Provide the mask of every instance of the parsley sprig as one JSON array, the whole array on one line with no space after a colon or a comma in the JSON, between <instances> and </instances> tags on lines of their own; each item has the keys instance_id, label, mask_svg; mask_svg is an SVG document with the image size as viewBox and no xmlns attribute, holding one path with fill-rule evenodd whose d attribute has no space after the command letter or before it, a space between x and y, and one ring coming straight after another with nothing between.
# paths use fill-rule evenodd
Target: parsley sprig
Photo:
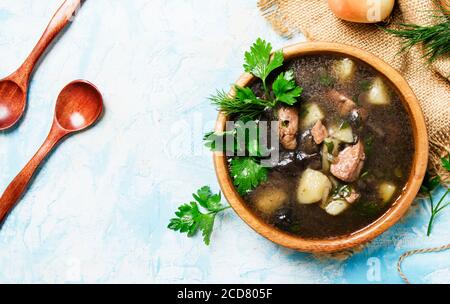
<instances>
[{"instance_id":1,"label":"parsley sprig","mask_svg":"<svg viewBox=\"0 0 450 304\"><path fill-rule=\"evenodd\" d=\"M202 232L203 239L205 244L209 246L216 216L223 211L230 208L229 206L224 206L221 202L221 193L213 194L209 186L204 186L198 190L196 194L192 194L195 201L191 201L190 203L181 205L175 213L176 217L171 219L168 228L175 231L179 231L181 233L186 233L188 237L194 236L198 231ZM200 210L202 209L206 210L203 212Z\"/></svg>"},{"instance_id":2,"label":"parsley sprig","mask_svg":"<svg viewBox=\"0 0 450 304\"><path fill-rule=\"evenodd\" d=\"M297 102L297 98L303 93L303 89L296 84L293 71L289 70L288 72L282 73L277 77L272 86L273 91L275 96L275 104L278 102L282 102L288 105L293 105Z\"/></svg>"},{"instance_id":3,"label":"parsley sprig","mask_svg":"<svg viewBox=\"0 0 450 304\"><path fill-rule=\"evenodd\" d=\"M428 196L431 209L431 214L427 230L427 236L430 236L434 222L438 214L442 211L447 207L450 206L450 201L445 201L446 197L450 194L450 190L448 187L445 193L438 199L435 198L433 194L440 184L441 178L438 176L432 178L427 174L421 188L421 193ZM443 168L450 172L450 152L447 156L442 158L441 161Z\"/></svg>"},{"instance_id":4,"label":"parsley sprig","mask_svg":"<svg viewBox=\"0 0 450 304\"><path fill-rule=\"evenodd\" d=\"M263 97L258 97L251 88L234 86L234 92L231 96L222 91L218 91L216 95L210 98L213 104L217 106L219 110L231 117L244 122L258 119L266 109L276 107L280 104L291 106L295 105L303 92L303 88L297 85L293 70L281 72L274 80L270 88L267 82L269 75L284 64L283 50L272 52L272 45L259 37L245 55L244 70L261 80L264 90ZM244 147L236 143L233 148L238 156L231 159L230 169L234 184L242 196L267 180L268 170L261 163L261 159L265 154L259 142L259 135L257 139L246 139ZM213 151L217 151L221 149L228 152L229 148L219 144L224 142L230 136L236 136L239 126L234 130L218 133L211 132L204 136L205 145ZM248 152L247 157L242 157L242 148Z\"/></svg>"},{"instance_id":5,"label":"parsley sprig","mask_svg":"<svg viewBox=\"0 0 450 304\"><path fill-rule=\"evenodd\" d=\"M258 160L252 157L236 157L231 162L231 174L234 179L234 182L237 187L238 192L242 195L244 195L259 185L267 180L268 171L267 168L262 166Z\"/></svg>"},{"instance_id":6,"label":"parsley sprig","mask_svg":"<svg viewBox=\"0 0 450 304\"><path fill-rule=\"evenodd\" d=\"M274 52L273 56L271 55L272 51L272 47L270 43L268 43L260 38L258 38L249 51L245 53L245 62L244 67L245 71L254 75L262 80L263 86L267 96L268 94L268 90L266 82L267 78L271 72L277 68L282 66L284 61L284 56L282 50Z\"/></svg>"},{"instance_id":7,"label":"parsley sprig","mask_svg":"<svg viewBox=\"0 0 450 304\"><path fill-rule=\"evenodd\" d=\"M253 120L258 118L265 109L270 108L274 108L281 103L291 106L297 102L297 98L301 96L303 89L296 84L293 71L289 71L279 74L273 83L270 91L267 81L269 75L275 70L283 65L284 61L283 51L277 51L272 54L272 47L270 43L258 38L249 51L245 53L245 61L244 68L246 72L250 73L261 80L264 88L264 94L263 98L257 97L254 93L251 88L243 88L238 86L234 86L235 93L233 97L222 91L218 91L215 96L210 97L211 102L218 107L219 110L230 116L238 116L243 120Z\"/></svg>"}]
</instances>

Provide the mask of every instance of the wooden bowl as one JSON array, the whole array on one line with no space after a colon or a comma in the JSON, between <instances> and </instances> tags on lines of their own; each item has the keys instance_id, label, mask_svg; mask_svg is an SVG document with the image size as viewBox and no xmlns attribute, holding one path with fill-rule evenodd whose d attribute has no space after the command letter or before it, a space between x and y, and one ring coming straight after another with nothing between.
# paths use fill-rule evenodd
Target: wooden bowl
<instances>
[{"instance_id":1,"label":"wooden bowl","mask_svg":"<svg viewBox=\"0 0 450 304\"><path fill-rule=\"evenodd\" d=\"M385 76L399 95L409 115L412 127L415 151L412 168L407 183L400 196L385 214L368 226L350 235L327 239L307 239L284 232L266 223L250 209L236 190L229 172L226 156L221 153L214 153L214 164L219 183L224 195L232 207L245 222L258 233L277 244L285 247L304 252L318 253L325 252L333 252L345 250L367 242L378 236L397 222L406 212L418 193L426 171L428 160L428 139L424 117L416 97L406 81L394 68L375 56L358 48L341 44L321 42L308 42L289 46L283 49L286 60L308 55L332 54L345 56L365 62L381 74ZM251 74L243 74L235 84L244 87L248 85L255 79ZM227 119L226 115L220 113L215 127L215 131L224 131Z\"/></svg>"}]
</instances>

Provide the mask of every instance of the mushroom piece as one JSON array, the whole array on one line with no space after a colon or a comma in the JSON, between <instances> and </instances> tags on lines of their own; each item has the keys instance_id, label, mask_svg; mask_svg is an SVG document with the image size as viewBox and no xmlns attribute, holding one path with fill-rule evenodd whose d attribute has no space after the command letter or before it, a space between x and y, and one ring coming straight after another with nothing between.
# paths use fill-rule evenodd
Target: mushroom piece
<instances>
[{"instance_id":1,"label":"mushroom piece","mask_svg":"<svg viewBox=\"0 0 450 304\"><path fill-rule=\"evenodd\" d=\"M348 147L341 151L337 157L335 162L331 166L330 170L333 175L339 179L346 182L354 182L358 178L363 167L365 158L364 147L361 141L358 141L358 143L354 145Z\"/></svg>"},{"instance_id":2,"label":"mushroom piece","mask_svg":"<svg viewBox=\"0 0 450 304\"><path fill-rule=\"evenodd\" d=\"M282 107L278 110L279 128L279 132L280 142L284 148L288 150L292 150L296 149L297 145L297 136L299 121L298 111L296 108L288 107Z\"/></svg>"},{"instance_id":3,"label":"mushroom piece","mask_svg":"<svg viewBox=\"0 0 450 304\"><path fill-rule=\"evenodd\" d=\"M333 89L327 93L327 96L332 103L334 104L338 111L341 116L347 116L353 110L357 107L356 103L354 101L347 97L343 94Z\"/></svg>"}]
</instances>

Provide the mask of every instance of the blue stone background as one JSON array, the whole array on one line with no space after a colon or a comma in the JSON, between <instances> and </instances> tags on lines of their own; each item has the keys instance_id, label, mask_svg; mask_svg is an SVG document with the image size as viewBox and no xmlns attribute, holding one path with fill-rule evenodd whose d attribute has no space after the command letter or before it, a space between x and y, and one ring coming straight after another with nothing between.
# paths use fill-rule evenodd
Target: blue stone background
<instances>
[{"instance_id":1,"label":"blue stone background","mask_svg":"<svg viewBox=\"0 0 450 304\"><path fill-rule=\"evenodd\" d=\"M9 133L0 133L0 189L4 189L31 157L45 138L50 127L56 98L62 87L71 80L82 78L94 82L104 94L106 114L98 126L65 141L43 166L26 195L10 215L0 231L0 283L402 283L396 271L396 260L406 250L450 242L450 209L438 218L431 238L425 236L429 210L427 203L418 201L404 219L359 253L344 261L295 252L275 245L256 234L230 210L218 219L210 248L204 246L199 236L190 240L165 228L179 204L189 201L192 191L205 184L210 184L214 190L218 190L210 154L202 146L202 132L213 127L216 112L206 98L217 89L228 89L241 73L243 53L258 36L270 41L277 47L305 40L300 35L288 41L277 36L259 13L255 0L87 0L74 22L42 61L32 79L27 114L19 127ZM31 0L0 0L0 78L15 70L29 53L61 1ZM450 252L412 257L403 266L414 283L450 282Z\"/></svg>"}]
</instances>

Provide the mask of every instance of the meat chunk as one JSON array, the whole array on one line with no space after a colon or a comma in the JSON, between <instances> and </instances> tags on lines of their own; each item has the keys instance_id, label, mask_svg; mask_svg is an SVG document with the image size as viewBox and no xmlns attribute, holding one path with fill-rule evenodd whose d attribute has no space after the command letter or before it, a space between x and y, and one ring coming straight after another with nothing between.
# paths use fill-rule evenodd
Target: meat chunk
<instances>
[{"instance_id":1,"label":"meat chunk","mask_svg":"<svg viewBox=\"0 0 450 304\"><path fill-rule=\"evenodd\" d=\"M338 111L341 116L347 116L353 110L357 107L356 103L355 102L339 92L333 89L327 93L327 96L331 102L335 105Z\"/></svg>"},{"instance_id":2,"label":"meat chunk","mask_svg":"<svg viewBox=\"0 0 450 304\"><path fill-rule=\"evenodd\" d=\"M279 128L279 133L280 141L283 147L288 150L292 150L296 149L297 145L297 137L299 122L299 116L297 108L286 107L282 107L278 110Z\"/></svg>"},{"instance_id":3,"label":"meat chunk","mask_svg":"<svg viewBox=\"0 0 450 304\"><path fill-rule=\"evenodd\" d=\"M345 198L346 201L351 204L355 203L360 197L360 194L353 189L352 188L350 194L346 197Z\"/></svg>"},{"instance_id":4,"label":"meat chunk","mask_svg":"<svg viewBox=\"0 0 450 304\"><path fill-rule=\"evenodd\" d=\"M348 147L341 151L338 156L335 163L332 164L330 170L333 175L339 179L346 182L351 182L355 181L358 177L364 165L365 155L364 151L364 147L361 141L358 141L358 143L354 145Z\"/></svg>"},{"instance_id":5,"label":"meat chunk","mask_svg":"<svg viewBox=\"0 0 450 304\"><path fill-rule=\"evenodd\" d=\"M313 137L316 144L321 144L328 136L328 132L326 128L322 123L321 120L318 120L312 129L311 132Z\"/></svg>"}]
</instances>

